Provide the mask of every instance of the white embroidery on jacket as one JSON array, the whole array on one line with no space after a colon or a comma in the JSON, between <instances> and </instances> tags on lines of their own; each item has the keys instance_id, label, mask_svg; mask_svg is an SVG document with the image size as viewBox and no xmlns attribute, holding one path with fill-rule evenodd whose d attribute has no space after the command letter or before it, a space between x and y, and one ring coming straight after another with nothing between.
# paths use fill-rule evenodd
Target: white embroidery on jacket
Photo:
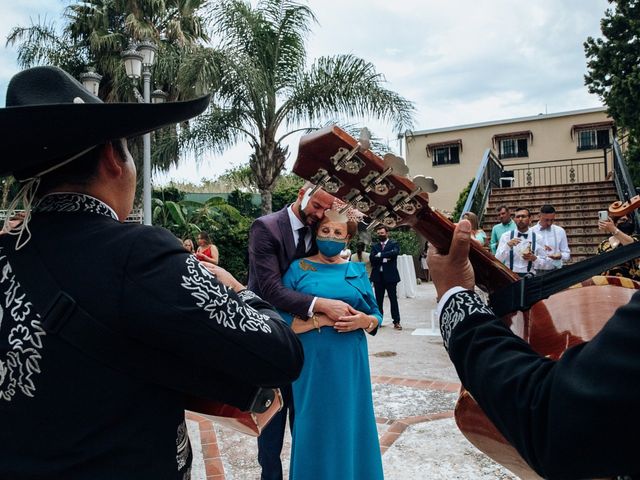
<instances>
[{"instance_id":1,"label":"white embroidery on jacket","mask_svg":"<svg viewBox=\"0 0 640 480\"><path fill-rule=\"evenodd\" d=\"M184 420L178 425L176 440L176 459L178 471L182 471L187 465L191 454L191 449L186 424ZM190 478L190 464L183 478L187 479Z\"/></svg>"},{"instance_id":2,"label":"white embroidery on jacket","mask_svg":"<svg viewBox=\"0 0 640 480\"><path fill-rule=\"evenodd\" d=\"M18 391L29 397L33 397L36 389L33 377L40 372L41 351L43 347L42 338L47 334L42 327L40 315L33 309L33 305L27 298L15 276L6 256L0 246L0 332L3 328L7 333L0 336L7 339L6 345L0 344L0 400L11 401Z\"/></svg>"},{"instance_id":3,"label":"white embroidery on jacket","mask_svg":"<svg viewBox=\"0 0 640 480\"><path fill-rule=\"evenodd\" d=\"M85 194L73 193L52 193L43 197L39 203L34 208L34 212L88 212L108 216L118 220L116 213L107 204L96 198Z\"/></svg>"},{"instance_id":4,"label":"white embroidery on jacket","mask_svg":"<svg viewBox=\"0 0 640 480\"><path fill-rule=\"evenodd\" d=\"M491 309L484 304L480 296L470 291L463 291L453 294L442 310L440 318L440 328L445 348L448 350L449 346L449 340L455 327L463 321L469 316L476 313L484 313L493 315Z\"/></svg>"},{"instance_id":5,"label":"white embroidery on jacket","mask_svg":"<svg viewBox=\"0 0 640 480\"><path fill-rule=\"evenodd\" d=\"M216 281L214 276L202 266L195 256L189 255L186 261L188 275L182 277L182 287L189 291L191 295L197 300L196 305L208 313L210 319L214 320L220 325L234 330L238 328L243 332L260 330L266 333L271 333L271 327L267 322L269 318L247 305L238 302L236 298L229 295L227 290L222 285Z\"/></svg>"}]
</instances>

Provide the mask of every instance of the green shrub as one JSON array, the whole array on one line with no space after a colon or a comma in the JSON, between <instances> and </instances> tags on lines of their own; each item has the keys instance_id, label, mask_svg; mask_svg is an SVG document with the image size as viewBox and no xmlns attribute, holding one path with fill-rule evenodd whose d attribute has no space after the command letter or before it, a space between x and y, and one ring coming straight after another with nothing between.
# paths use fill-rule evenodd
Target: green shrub
<instances>
[{"instance_id":1,"label":"green shrub","mask_svg":"<svg viewBox=\"0 0 640 480\"><path fill-rule=\"evenodd\" d=\"M473 183L474 179L471 179L467 186L462 190L457 201L452 215L453 217L453 221L456 222L460 219L461 214L468 197L471 187Z\"/></svg>"}]
</instances>

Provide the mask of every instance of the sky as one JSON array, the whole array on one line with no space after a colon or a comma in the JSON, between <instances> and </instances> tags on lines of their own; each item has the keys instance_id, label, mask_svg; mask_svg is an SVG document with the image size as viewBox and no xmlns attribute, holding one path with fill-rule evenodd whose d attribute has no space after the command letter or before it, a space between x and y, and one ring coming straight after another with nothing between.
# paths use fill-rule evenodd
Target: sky
<instances>
[{"instance_id":1,"label":"sky","mask_svg":"<svg viewBox=\"0 0 640 480\"><path fill-rule=\"evenodd\" d=\"M373 63L386 79L386 86L413 102L416 108L414 130L420 130L602 106L600 99L589 93L584 85L586 66L583 43L588 36L600 37L600 21L609 3L605 0L399 0L310 0L308 4L318 18L307 41L309 62L323 55L353 54ZM6 87L11 76L19 70L16 49L3 46L8 33L15 26L25 26L43 19L61 24L62 12L71 0L23 0L11 2L4 0L0 20L0 105L4 105ZM197 182L204 178L214 178L230 167L246 163L251 150L245 145L239 145L218 156L211 154L197 160L192 157L184 159L178 168L167 173L154 175L154 184L164 184L171 180ZM368 127L398 153L401 147L391 126L365 117L351 122ZM288 168L295 161L297 137L292 136Z\"/></svg>"}]
</instances>

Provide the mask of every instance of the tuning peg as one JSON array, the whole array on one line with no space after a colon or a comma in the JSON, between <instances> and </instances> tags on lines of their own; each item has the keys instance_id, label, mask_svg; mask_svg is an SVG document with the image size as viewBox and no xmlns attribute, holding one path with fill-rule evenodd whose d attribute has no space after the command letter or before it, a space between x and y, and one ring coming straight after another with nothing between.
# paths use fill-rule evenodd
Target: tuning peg
<instances>
[{"instance_id":1,"label":"tuning peg","mask_svg":"<svg viewBox=\"0 0 640 480\"><path fill-rule=\"evenodd\" d=\"M386 153L383 158L383 162L386 169L391 168L394 174L401 176L408 176L409 170L403 158L397 156L391 153Z\"/></svg>"},{"instance_id":2,"label":"tuning peg","mask_svg":"<svg viewBox=\"0 0 640 480\"><path fill-rule=\"evenodd\" d=\"M371 143L371 134L367 127L363 127L360 131L358 142L360 146L361 151L370 149Z\"/></svg>"},{"instance_id":3,"label":"tuning peg","mask_svg":"<svg viewBox=\"0 0 640 480\"><path fill-rule=\"evenodd\" d=\"M427 193L432 193L437 191L438 187L435 181L432 177L426 177L422 175L418 175L413 178L413 183L417 186L421 188L421 190Z\"/></svg>"}]
</instances>

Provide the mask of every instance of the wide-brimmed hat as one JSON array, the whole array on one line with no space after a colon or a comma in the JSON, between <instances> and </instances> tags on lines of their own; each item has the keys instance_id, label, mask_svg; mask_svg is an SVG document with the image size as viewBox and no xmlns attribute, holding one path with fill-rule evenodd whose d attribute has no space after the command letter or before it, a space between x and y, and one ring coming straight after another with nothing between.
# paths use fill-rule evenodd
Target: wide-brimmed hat
<instances>
[{"instance_id":1,"label":"wide-brimmed hat","mask_svg":"<svg viewBox=\"0 0 640 480\"><path fill-rule=\"evenodd\" d=\"M3 150L0 156L0 176L12 174L21 181L39 175L93 147L114 139L138 136L164 126L177 123L196 116L205 110L209 102L209 95L188 101L154 104L132 103L106 103L88 92L76 79L58 67L42 66L21 71L12 78L7 89L6 108L0 109L0 130L4 139L2 143Z\"/></svg>"}]
</instances>

